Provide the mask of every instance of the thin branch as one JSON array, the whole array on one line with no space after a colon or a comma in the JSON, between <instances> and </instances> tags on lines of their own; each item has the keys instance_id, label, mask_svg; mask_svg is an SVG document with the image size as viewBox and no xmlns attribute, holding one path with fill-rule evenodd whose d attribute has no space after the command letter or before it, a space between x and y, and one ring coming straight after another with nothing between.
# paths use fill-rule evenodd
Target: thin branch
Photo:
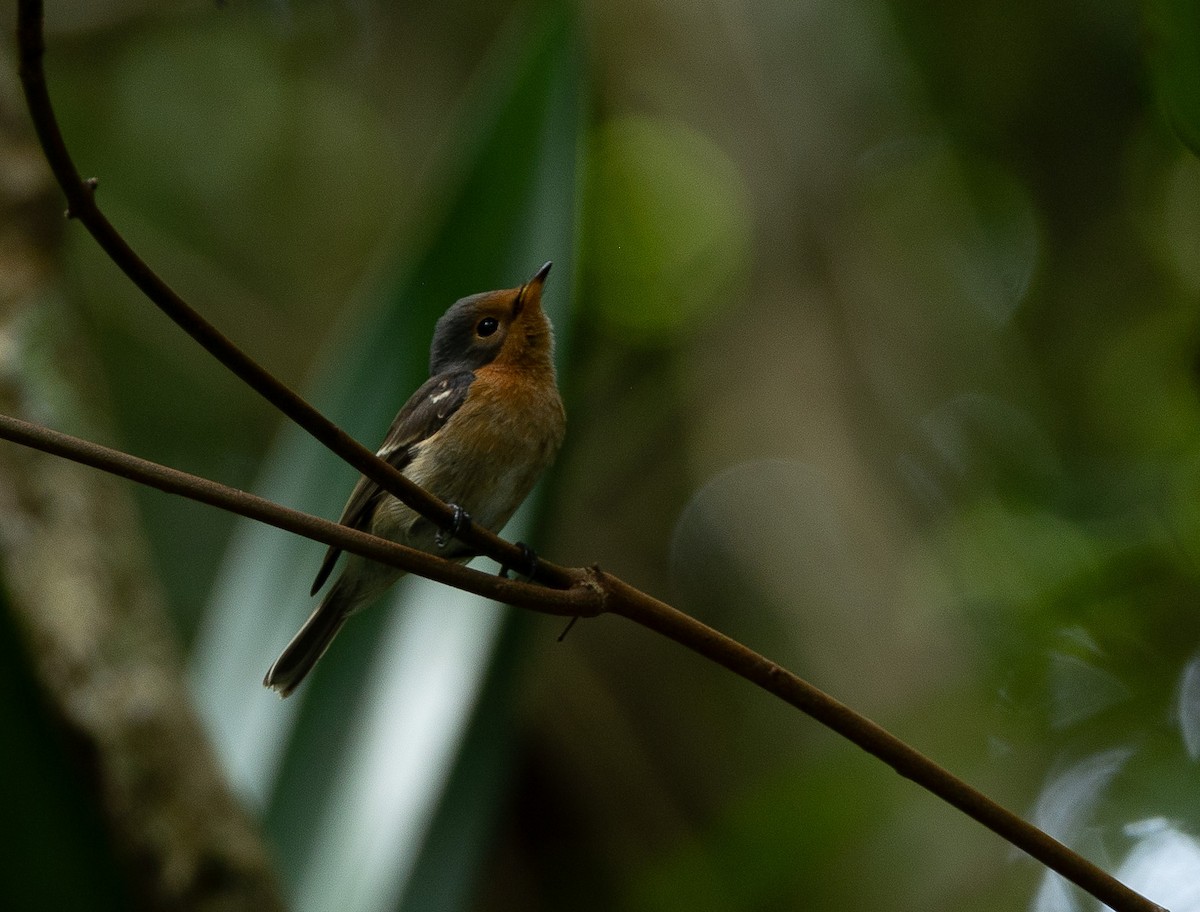
<instances>
[{"instance_id":1,"label":"thin branch","mask_svg":"<svg viewBox=\"0 0 1200 912\"><path fill-rule=\"evenodd\" d=\"M134 250L102 213L96 202L97 179L82 180L62 137L46 85L44 70L43 0L18 0L19 73L34 126L50 167L68 199L67 215L83 224L107 255L163 313L251 388L335 454L440 528L449 528L455 518L449 506L405 477L401 472L354 439L250 357L183 300ZM503 565L520 566L527 557L520 548L475 523L455 534L459 540ZM576 578L563 567L539 559L534 578L557 588L569 588Z\"/></svg>"},{"instance_id":2,"label":"thin branch","mask_svg":"<svg viewBox=\"0 0 1200 912\"><path fill-rule=\"evenodd\" d=\"M494 577L283 507L252 495L12 419L0 420L0 436L241 514L452 585L525 608L557 614L617 614L669 638L783 699L963 812L1119 912L1167 912L1042 831L997 804L879 726L792 673L710 627L599 570L573 570L541 561L537 578L558 588L551 589ZM95 181L82 181L66 149L52 111L43 73L42 3L38 0L18 0L18 34L21 56L21 77L33 120L50 164L68 199L70 215L80 220L117 264L153 302L233 372L338 455L421 514L445 526L451 521L450 510L349 437L237 348L178 297L133 251L95 206ZM459 538L501 563L518 561L521 550L475 526Z\"/></svg>"},{"instance_id":3,"label":"thin branch","mask_svg":"<svg viewBox=\"0 0 1200 912\"><path fill-rule=\"evenodd\" d=\"M596 582L606 594L605 609L659 633L770 692L892 767L896 772L928 790L1119 912L1164 912L1168 911L1130 888L1059 841L983 794L874 722L794 674L724 634L600 570Z\"/></svg>"},{"instance_id":4,"label":"thin branch","mask_svg":"<svg viewBox=\"0 0 1200 912\"><path fill-rule=\"evenodd\" d=\"M187 497L407 571L482 596L543 613L566 616L594 616L602 611L599 596L586 571L570 571L573 588L555 589L490 574L278 504L258 496L9 416L0 415L0 438L85 464L166 492Z\"/></svg>"}]
</instances>

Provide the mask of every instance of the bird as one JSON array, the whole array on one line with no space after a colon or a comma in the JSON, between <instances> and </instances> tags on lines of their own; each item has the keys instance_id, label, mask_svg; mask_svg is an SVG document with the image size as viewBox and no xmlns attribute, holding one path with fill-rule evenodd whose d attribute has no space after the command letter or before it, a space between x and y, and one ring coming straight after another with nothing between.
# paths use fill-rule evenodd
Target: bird
<instances>
[{"instance_id":1,"label":"bird","mask_svg":"<svg viewBox=\"0 0 1200 912\"><path fill-rule=\"evenodd\" d=\"M458 300L437 320L430 349L429 377L402 406L376 454L454 509L453 533L468 521L498 533L522 502L543 472L553 463L565 435L565 415L553 363L554 330L542 307L542 290L552 264L548 262L519 287L472 295ZM380 597L405 571L350 553L341 574L265 675L264 684L284 698L294 692L324 654L348 618ZM469 560L475 553L366 477L360 477L341 514L340 524L460 562ZM320 566L311 590L314 596L329 579L341 550L331 545Z\"/></svg>"}]
</instances>

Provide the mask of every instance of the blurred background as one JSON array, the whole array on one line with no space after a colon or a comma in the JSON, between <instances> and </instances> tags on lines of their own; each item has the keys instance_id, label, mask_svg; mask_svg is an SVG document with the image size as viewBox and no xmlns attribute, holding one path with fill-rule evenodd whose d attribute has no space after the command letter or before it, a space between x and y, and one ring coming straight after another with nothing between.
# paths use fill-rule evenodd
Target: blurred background
<instances>
[{"instance_id":1,"label":"blurred background","mask_svg":"<svg viewBox=\"0 0 1200 912\"><path fill-rule=\"evenodd\" d=\"M1199 136L1200 22L1184 2L1016 4L840 0L533 2L124 2L51 4L47 75L68 142L107 214L170 283L251 354L370 446L424 375L433 320L459 296L523 282L545 261L570 431L559 463L509 530L560 564L599 564L764 653L856 708L1173 911L1200 910L1200 164L1186 146ZM125 908L139 889L93 757L62 730L92 711L80 694L58 705L44 695L63 668L46 660L35 591L56 592L65 575L123 555L151 620L98 621L96 630L153 629L167 679L180 670L223 783L263 837L288 908L360 910L1091 910L1097 903L787 706L619 619L584 620L560 643L561 624L407 580L388 603L354 620L304 689L282 703L259 686L266 668L313 605L306 594L324 547L120 483L98 514L129 516L120 533L79 527L73 506L60 511L82 542L29 557L48 465L14 466L8 443L0 511L6 560L1 723L15 735L6 760L5 909ZM32 143L8 44L3 65L0 377L8 410L334 518L355 474L276 416L149 306L62 209Z\"/></svg>"}]
</instances>

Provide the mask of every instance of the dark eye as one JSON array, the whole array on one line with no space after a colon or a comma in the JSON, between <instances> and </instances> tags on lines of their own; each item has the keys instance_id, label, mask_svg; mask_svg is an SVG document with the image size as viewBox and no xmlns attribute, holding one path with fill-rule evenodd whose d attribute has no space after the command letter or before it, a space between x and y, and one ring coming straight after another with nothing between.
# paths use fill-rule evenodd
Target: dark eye
<instances>
[{"instance_id":1,"label":"dark eye","mask_svg":"<svg viewBox=\"0 0 1200 912\"><path fill-rule=\"evenodd\" d=\"M498 328L499 324L497 319L492 317L486 317L479 322L477 326L476 332L479 337L487 337L493 334Z\"/></svg>"}]
</instances>

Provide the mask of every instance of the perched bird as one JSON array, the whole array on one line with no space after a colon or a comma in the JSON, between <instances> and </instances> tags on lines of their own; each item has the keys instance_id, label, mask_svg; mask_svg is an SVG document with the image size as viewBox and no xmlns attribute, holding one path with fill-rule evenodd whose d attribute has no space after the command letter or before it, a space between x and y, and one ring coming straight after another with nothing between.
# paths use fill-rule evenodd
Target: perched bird
<instances>
[{"instance_id":1,"label":"perched bird","mask_svg":"<svg viewBox=\"0 0 1200 912\"><path fill-rule=\"evenodd\" d=\"M555 457L564 436L565 417L553 367L553 329L541 306L542 288L551 265L547 262L524 286L474 295L455 302L437 322L430 351L430 377L400 409L378 454L412 481L457 508L456 513L490 530L499 532ZM265 676L264 684L286 697L304 680L350 615L374 601L404 573L399 569L350 554L341 575ZM465 562L474 553L368 479L361 476L342 513L340 523L413 547ZM311 587L314 595L328 579L341 549L330 547Z\"/></svg>"}]
</instances>

